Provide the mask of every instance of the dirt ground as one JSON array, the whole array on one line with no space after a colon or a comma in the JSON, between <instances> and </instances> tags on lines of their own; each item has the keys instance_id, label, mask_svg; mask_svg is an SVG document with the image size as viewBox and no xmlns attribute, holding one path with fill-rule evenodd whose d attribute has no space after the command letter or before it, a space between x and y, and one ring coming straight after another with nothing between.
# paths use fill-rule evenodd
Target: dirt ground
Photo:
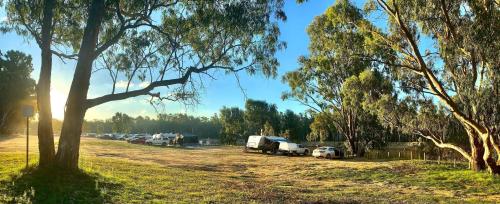
<instances>
[{"instance_id":1,"label":"dirt ground","mask_svg":"<svg viewBox=\"0 0 500 204\"><path fill-rule=\"evenodd\" d=\"M241 147L221 146L194 148L154 147L130 144L123 141L102 140L93 138L82 138L81 147L82 162L89 166L94 166L94 158L125 161L142 165L153 165L166 168L173 168L205 173L218 182L226 182L225 186L236 191L248 191L250 196L256 196L249 201L262 202L276 201L335 203L368 203L375 202L402 203L481 202L500 203L500 193L494 193L498 186L492 188L483 185L496 185L500 183L497 178L490 181L486 175L487 183L474 183L475 177L463 176L472 173L467 170L410 161L376 161L352 159L346 160L333 160L317 159L310 156L294 156L264 155L260 153L244 153ZM25 136L17 136L0 139L0 152L25 152ZM33 135L30 139L30 152L37 153L37 140ZM269 197L265 199L259 199L259 193Z\"/></svg>"}]
</instances>

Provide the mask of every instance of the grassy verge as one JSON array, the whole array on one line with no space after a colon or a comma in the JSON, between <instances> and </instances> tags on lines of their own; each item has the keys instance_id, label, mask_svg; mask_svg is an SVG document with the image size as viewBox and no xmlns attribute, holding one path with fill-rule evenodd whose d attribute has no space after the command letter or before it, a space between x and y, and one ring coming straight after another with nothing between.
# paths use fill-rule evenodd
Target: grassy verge
<instances>
[{"instance_id":1,"label":"grassy verge","mask_svg":"<svg viewBox=\"0 0 500 204\"><path fill-rule=\"evenodd\" d=\"M308 202L331 203L494 203L500 201L500 178L491 176L485 173L475 173L465 169L464 166L440 165L418 161L325 160L308 157L297 157L275 156L249 153L243 154L240 148L230 147L222 147L197 150L151 147L127 144L114 141L100 141L91 140L83 142L82 157L80 161L81 172L73 174L65 174L56 170L42 171L32 168L24 170L24 155L19 152L0 152L0 203L172 203L299 203ZM32 156L33 166L37 158Z\"/></svg>"}]
</instances>

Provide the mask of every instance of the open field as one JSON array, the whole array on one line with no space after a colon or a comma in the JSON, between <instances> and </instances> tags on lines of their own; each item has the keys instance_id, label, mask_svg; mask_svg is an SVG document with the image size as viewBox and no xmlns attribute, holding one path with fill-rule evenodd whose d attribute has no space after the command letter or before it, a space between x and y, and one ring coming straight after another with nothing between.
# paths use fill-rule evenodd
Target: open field
<instances>
[{"instance_id":1,"label":"open field","mask_svg":"<svg viewBox=\"0 0 500 204\"><path fill-rule=\"evenodd\" d=\"M210 147L193 149L153 147L129 144L122 141L112 141L87 138L82 138L81 161L82 173L73 175L59 174L55 171L43 172L32 169L30 174L23 172L25 139L19 135L8 138L0 138L0 203L33 201L40 203L143 203L196 203L200 202L235 203L297 203L308 202L331 203L459 203L467 202L478 203L491 203L500 202L500 178L491 176L485 173L473 173L465 169L465 164L455 167L447 165L427 164L421 161L326 160L309 157L293 157L264 155L256 153L243 153L240 147ZM32 164L36 162L36 137L31 137Z\"/></svg>"}]
</instances>

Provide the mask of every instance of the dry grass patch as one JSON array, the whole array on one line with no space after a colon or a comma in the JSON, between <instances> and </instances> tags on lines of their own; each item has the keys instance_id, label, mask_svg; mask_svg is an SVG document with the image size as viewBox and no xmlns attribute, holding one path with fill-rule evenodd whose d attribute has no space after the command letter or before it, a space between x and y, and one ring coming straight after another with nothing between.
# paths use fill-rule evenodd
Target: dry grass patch
<instances>
[{"instance_id":1,"label":"dry grass patch","mask_svg":"<svg viewBox=\"0 0 500 204\"><path fill-rule=\"evenodd\" d=\"M474 173L467 170L462 166L456 167L411 161L328 160L309 157L296 157L264 155L257 153L243 153L241 147L210 147L195 149L154 147L130 144L120 141L111 141L83 137L80 164L84 174L96 181L104 183L91 191L102 201L112 203L142 203L146 200L155 203L177 202L182 203L207 203L211 202L226 203L427 203L500 202L500 179L483 173ZM18 145L5 152L0 147L0 184L7 186L22 175L22 145ZM0 203L19 195L9 187L0 187ZM11 140L0 141L0 146L23 143ZM76 201L88 201L78 195L69 196ZM36 196L30 199L39 200L44 199ZM23 140L19 138L12 140Z\"/></svg>"}]
</instances>

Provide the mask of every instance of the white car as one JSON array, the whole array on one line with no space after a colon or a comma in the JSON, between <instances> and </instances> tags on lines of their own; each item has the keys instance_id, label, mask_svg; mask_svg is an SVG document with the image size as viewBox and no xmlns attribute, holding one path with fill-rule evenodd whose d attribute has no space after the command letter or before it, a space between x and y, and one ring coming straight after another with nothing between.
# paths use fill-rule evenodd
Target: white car
<instances>
[{"instance_id":1,"label":"white car","mask_svg":"<svg viewBox=\"0 0 500 204\"><path fill-rule=\"evenodd\" d=\"M314 157L318 158L322 157L328 159L339 158L343 158L344 156L344 155L343 151L337 148L329 146L325 146L327 147L320 147L314 150L312 154Z\"/></svg>"},{"instance_id":2,"label":"white car","mask_svg":"<svg viewBox=\"0 0 500 204\"><path fill-rule=\"evenodd\" d=\"M176 135L171 133L159 133L161 134L156 134L151 137L151 138L146 140L145 143L148 145L155 145L160 146L158 145L165 146L166 146L173 143L171 142L176 139L175 138Z\"/></svg>"},{"instance_id":3,"label":"white car","mask_svg":"<svg viewBox=\"0 0 500 204\"><path fill-rule=\"evenodd\" d=\"M288 155L294 155L292 154L303 155L308 155L309 153L309 149L304 146L305 145L293 143L287 142L280 142L279 149L278 151Z\"/></svg>"}]
</instances>

